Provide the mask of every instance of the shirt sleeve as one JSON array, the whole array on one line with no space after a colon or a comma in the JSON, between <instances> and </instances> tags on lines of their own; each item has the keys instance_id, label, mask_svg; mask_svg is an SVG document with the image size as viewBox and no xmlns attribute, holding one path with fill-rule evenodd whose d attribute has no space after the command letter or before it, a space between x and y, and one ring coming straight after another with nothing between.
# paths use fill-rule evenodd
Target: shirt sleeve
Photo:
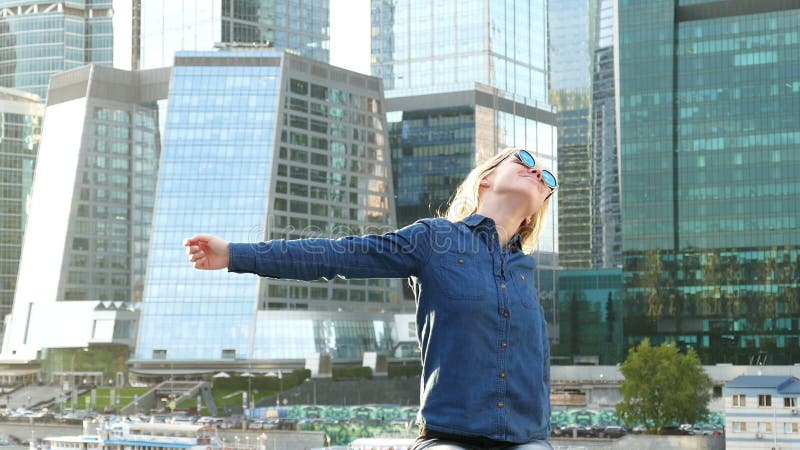
<instances>
[{"instance_id":1,"label":"shirt sleeve","mask_svg":"<svg viewBox=\"0 0 800 450\"><path fill-rule=\"evenodd\" d=\"M337 275L347 278L403 278L418 274L430 256L432 228L430 220L422 220L397 231L380 235L350 236L337 239L316 238L293 240L276 240L258 243L231 243L229 249L230 253L228 271L236 273L253 273L263 277L290 279L309 281L321 279L331 279Z\"/></svg>"}]
</instances>

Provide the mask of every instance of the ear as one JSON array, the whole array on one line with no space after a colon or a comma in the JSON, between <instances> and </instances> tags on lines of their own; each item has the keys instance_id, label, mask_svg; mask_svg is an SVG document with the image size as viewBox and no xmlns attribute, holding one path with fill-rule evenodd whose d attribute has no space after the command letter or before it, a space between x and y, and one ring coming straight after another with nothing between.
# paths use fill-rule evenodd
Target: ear
<instances>
[{"instance_id":1,"label":"ear","mask_svg":"<svg viewBox=\"0 0 800 450\"><path fill-rule=\"evenodd\" d=\"M487 176L480 180L480 181L479 185L482 187L489 187L490 185L490 183Z\"/></svg>"}]
</instances>

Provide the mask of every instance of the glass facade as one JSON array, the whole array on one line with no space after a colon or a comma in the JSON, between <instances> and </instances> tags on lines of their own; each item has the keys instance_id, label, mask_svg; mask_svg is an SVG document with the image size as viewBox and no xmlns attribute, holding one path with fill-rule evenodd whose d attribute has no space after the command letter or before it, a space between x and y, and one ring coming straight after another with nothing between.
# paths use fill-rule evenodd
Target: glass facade
<instances>
[{"instance_id":1,"label":"glass facade","mask_svg":"<svg viewBox=\"0 0 800 450\"><path fill-rule=\"evenodd\" d=\"M323 62L329 62L329 0L213 0L204 2L143 0L141 8L141 68L150 68L172 66L175 52L181 50L192 50L203 51L212 50L216 44L262 44L271 43L270 47L277 49L290 49L304 56Z\"/></svg>"},{"instance_id":2,"label":"glass facade","mask_svg":"<svg viewBox=\"0 0 800 450\"><path fill-rule=\"evenodd\" d=\"M623 349L623 316L621 291L622 281L622 269L598 269L596 270L566 270L558 272L558 299L560 318L558 343L553 346L551 352L555 360L570 364L578 361L582 358L603 365L613 365L623 360L625 356Z\"/></svg>"},{"instance_id":3,"label":"glass facade","mask_svg":"<svg viewBox=\"0 0 800 450\"><path fill-rule=\"evenodd\" d=\"M740 2L715 9L700 1L624 1L619 4L619 125L622 160L625 336L628 347L649 336L656 343L667 339L697 350L704 363L726 362L745 364L756 360L778 365L796 362L800 356L800 284L800 239L797 231L800 205L799 156L797 149L800 139L800 36L800 9L781 2L756 3Z\"/></svg>"},{"instance_id":4,"label":"glass facade","mask_svg":"<svg viewBox=\"0 0 800 450\"><path fill-rule=\"evenodd\" d=\"M392 112L388 114L389 136L392 155L392 170L399 226L405 226L421 218L434 216L445 211L449 200L456 188L473 166L475 157L475 107L464 106L438 110ZM447 164L442 163L446 157Z\"/></svg>"},{"instance_id":5,"label":"glass facade","mask_svg":"<svg viewBox=\"0 0 800 450\"><path fill-rule=\"evenodd\" d=\"M9 89L0 89L0 148L0 205L1 214L0 220L0 316L4 317L11 312L16 284L24 230L26 224L35 164L41 132L41 123L45 107L35 95Z\"/></svg>"},{"instance_id":6,"label":"glass facade","mask_svg":"<svg viewBox=\"0 0 800 450\"><path fill-rule=\"evenodd\" d=\"M595 50L594 77L592 92L592 199L591 207L592 239L592 268L622 268L622 233L620 187L620 167L617 143L614 56L613 47L602 47Z\"/></svg>"},{"instance_id":7,"label":"glass facade","mask_svg":"<svg viewBox=\"0 0 800 450\"><path fill-rule=\"evenodd\" d=\"M613 62L614 2L610 0L570 0L548 3L550 71L550 101L557 109L557 120L561 184L560 193L560 242L559 255L562 266L569 268L598 268L621 267L621 227L619 207L619 174L615 126L615 92Z\"/></svg>"},{"instance_id":8,"label":"glass facade","mask_svg":"<svg viewBox=\"0 0 800 450\"><path fill-rule=\"evenodd\" d=\"M416 95L473 89L476 81L503 90L528 101L547 103L546 76L547 69L545 0L518 1L512 0L438 0L434 2L426 0L372 0L372 73L383 78L388 97Z\"/></svg>"},{"instance_id":9,"label":"glass facade","mask_svg":"<svg viewBox=\"0 0 800 450\"><path fill-rule=\"evenodd\" d=\"M224 52L178 52L172 79L166 138L160 171L150 255L136 358L140 361L168 360L271 359L302 359L312 352L329 352L336 359L360 359L364 351L390 349L392 335L392 311L402 308L397 281L336 279L311 283L198 271L187 265L180 241L201 230L239 242L382 232L395 227L382 96L379 80L287 54Z\"/></svg>"},{"instance_id":10,"label":"glass facade","mask_svg":"<svg viewBox=\"0 0 800 450\"><path fill-rule=\"evenodd\" d=\"M67 2L67 5L34 1L7 0L0 3L0 7L7 9L0 17L0 86L10 87L34 93L42 98L46 97L50 75L91 63L101 65L113 65L113 55L112 0L79 0Z\"/></svg>"}]
</instances>

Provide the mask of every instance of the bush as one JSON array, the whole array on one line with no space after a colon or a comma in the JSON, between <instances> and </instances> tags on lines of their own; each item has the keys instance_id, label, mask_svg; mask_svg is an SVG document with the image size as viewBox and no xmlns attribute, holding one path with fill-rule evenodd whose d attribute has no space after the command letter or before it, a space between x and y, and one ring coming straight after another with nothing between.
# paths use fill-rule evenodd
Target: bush
<instances>
[{"instance_id":1,"label":"bush","mask_svg":"<svg viewBox=\"0 0 800 450\"><path fill-rule=\"evenodd\" d=\"M336 367L332 368L332 379L335 380L360 379L372 379L373 377L372 369L369 367L354 366L350 367Z\"/></svg>"},{"instance_id":2,"label":"bush","mask_svg":"<svg viewBox=\"0 0 800 450\"><path fill-rule=\"evenodd\" d=\"M388 368L388 378L403 377L413 377L421 375L422 371L422 367L420 363L412 363L408 364L390 364Z\"/></svg>"}]
</instances>

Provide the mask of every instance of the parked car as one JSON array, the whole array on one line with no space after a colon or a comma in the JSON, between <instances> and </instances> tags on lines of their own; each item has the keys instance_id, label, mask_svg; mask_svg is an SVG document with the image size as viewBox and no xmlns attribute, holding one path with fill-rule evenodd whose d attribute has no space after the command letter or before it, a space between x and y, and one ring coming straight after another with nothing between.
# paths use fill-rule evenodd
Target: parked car
<instances>
[{"instance_id":1,"label":"parked car","mask_svg":"<svg viewBox=\"0 0 800 450\"><path fill-rule=\"evenodd\" d=\"M623 436L627 434L627 430L623 426L615 425L611 425L606 427L603 431L604 436L611 438L618 438Z\"/></svg>"}]
</instances>

